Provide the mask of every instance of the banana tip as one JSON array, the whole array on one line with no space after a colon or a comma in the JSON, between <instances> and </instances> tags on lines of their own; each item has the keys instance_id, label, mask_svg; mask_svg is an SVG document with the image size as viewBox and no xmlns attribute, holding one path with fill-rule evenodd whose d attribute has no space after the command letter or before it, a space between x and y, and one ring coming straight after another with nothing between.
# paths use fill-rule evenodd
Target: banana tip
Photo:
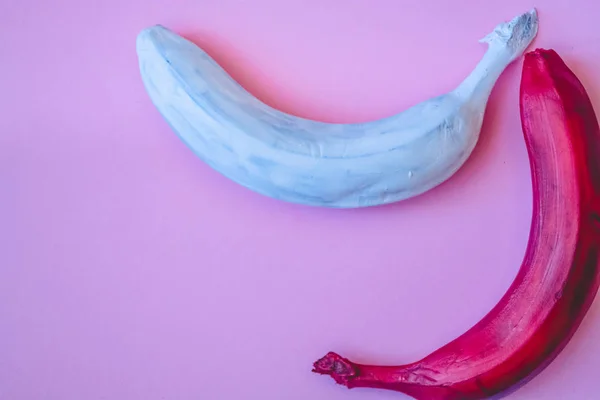
<instances>
[{"instance_id":1,"label":"banana tip","mask_svg":"<svg viewBox=\"0 0 600 400\"><path fill-rule=\"evenodd\" d=\"M156 24L142 29L137 35L136 40L136 50L139 56L157 53L157 44L161 43L172 42L176 40L177 36L173 31L161 24Z\"/></svg>"},{"instance_id":2,"label":"banana tip","mask_svg":"<svg viewBox=\"0 0 600 400\"><path fill-rule=\"evenodd\" d=\"M543 48L537 48L531 51L530 51L525 54L525 60L528 62L536 62L544 64L553 63L557 63L562 65L563 61L556 51L550 48L549 49Z\"/></svg>"}]
</instances>

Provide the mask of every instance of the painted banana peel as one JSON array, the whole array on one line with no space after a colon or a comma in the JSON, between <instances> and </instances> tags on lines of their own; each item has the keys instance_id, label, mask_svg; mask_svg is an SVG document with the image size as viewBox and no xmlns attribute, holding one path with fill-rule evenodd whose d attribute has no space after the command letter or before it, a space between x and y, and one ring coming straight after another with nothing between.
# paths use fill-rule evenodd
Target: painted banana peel
<instances>
[{"instance_id":1,"label":"painted banana peel","mask_svg":"<svg viewBox=\"0 0 600 400\"><path fill-rule=\"evenodd\" d=\"M202 49L163 26L154 26L144 29L137 37L137 50L141 77L150 99L175 133L200 159L227 178L258 193L280 200L305 205L338 208L357 208L393 203L425 193L447 180L457 172L468 159L477 143L490 93L504 70L528 48L538 32L538 17L534 9L498 26L481 41L488 44L488 50L472 72L452 91L426 100L392 116L364 123L336 124L300 118L270 107L248 92Z\"/></svg>"},{"instance_id":2,"label":"painted banana peel","mask_svg":"<svg viewBox=\"0 0 600 400\"><path fill-rule=\"evenodd\" d=\"M561 352L577 329L592 303L600 286L600 275L598 266L600 237L600 128L590 100L583 85L555 51L539 49L525 55L520 92L520 107L523 132L530 161L534 203L529 242L521 267L513 283L500 301L483 319L462 335L419 361L402 366L380 366L359 364L332 352L314 363L314 372L331 376L336 382L349 388L368 387L400 391L417 399L440 400L466 400L487 398L514 390L537 375Z\"/></svg>"}]
</instances>

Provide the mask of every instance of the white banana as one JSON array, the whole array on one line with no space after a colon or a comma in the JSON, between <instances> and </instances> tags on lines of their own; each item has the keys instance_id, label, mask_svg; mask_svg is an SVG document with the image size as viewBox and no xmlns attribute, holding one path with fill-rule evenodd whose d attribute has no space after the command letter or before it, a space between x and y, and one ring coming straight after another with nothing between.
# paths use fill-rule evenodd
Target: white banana
<instances>
[{"instance_id":1,"label":"white banana","mask_svg":"<svg viewBox=\"0 0 600 400\"><path fill-rule=\"evenodd\" d=\"M534 9L500 25L495 30L480 41L490 46L474 70L455 90L420 103L396 115L371 122L345 124L320 122L290 115L268 106L247 91L204 51L193 43L160 25L144 29L137 37L137 50L142 80L151 100L173 130L192 151L214 169L236 182L261 194L285 201L315 206L350 208L380 205L399 201L424 193L450 178L467 160L478 140L489 96L498 78L509 64L522 55L538 32L538 17Z\"/></svg>"}]
</instances>

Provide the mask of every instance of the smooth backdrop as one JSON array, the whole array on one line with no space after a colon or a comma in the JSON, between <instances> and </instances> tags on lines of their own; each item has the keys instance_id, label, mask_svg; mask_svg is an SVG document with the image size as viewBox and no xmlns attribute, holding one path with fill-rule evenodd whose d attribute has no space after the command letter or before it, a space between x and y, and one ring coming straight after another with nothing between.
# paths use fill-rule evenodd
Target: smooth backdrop
<instances>
[{"instance_id":1,"label":"smooth backdrop","mask_svg":"<svg viewBox=\"0 0 600 400\"><path fill-rule=\"evenodd\" d=\"M400 204L361 210L316 209L283 203L257 195L223 178L200 161L172 133L148 99L140 80L135 49L136 34L145 27L161 23L200 44L249 90L264 101L287 112L326 121L352 122L384 117L454 87L473 68L486 49L478 40L501 22L536 6L540 17L540 32L534 47L554 47L583 80L600 111L600 33L598 29L599 3L594 1L297 0L1 0L0 9L0 400L387 400L407 398L392 392L346 389L310 372L312 362L330 349L364 362L399 363L414 361L462 333L483 316L502 296L518 270L528 238L532 199L529 167L517 111L521 59L504 73L492 95L480 143L464 168L450 181L427 194ZM600 305L597 300L572 342L550 367L509 399L596 400L600 359Z\"/></svg>"}]
</instances>

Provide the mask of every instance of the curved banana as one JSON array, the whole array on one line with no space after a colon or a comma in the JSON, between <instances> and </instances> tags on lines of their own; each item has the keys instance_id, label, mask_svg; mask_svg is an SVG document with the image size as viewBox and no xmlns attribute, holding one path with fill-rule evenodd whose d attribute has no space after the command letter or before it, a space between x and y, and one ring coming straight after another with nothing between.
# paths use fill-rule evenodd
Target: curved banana
<instances>
[{"instance_id":1,"label":"curved banana","mask_svg":"<svg viewBox=\"0 0 600 400\"><path fill-rule=\"evenodd\" d=\"M520 88L520 105L522 128L530 163L533 197L533 208L529 241L518 274L502 298L481 320L464 333L421 359L410 364L382 366L359 364L332 352L314 363L314 372L331 376L336 382L349 388L366 387L399 391L419 400L474 400L503 397L531 380L551 363L571 340L597 296L600 283L600 126L590 97L579 79L554 50L538 49L525 55Z\"/></svg>"},{"instance_id":2,"label":"curved banana","mask_svg":"<svg viewBox=\"0 0 600 400\"><path fill-rule=\"evenodd\" d=\"M495 30L479 41L489 43L489 48L472 73L453 91L418 104L396 115L367 123L340 124L315 121L290 115L266 105L248 92L205 52L194 44L160 25L144 29L137 37L137 50L143 83L153 103L173 130L206 163L230 179L261 194L285 201L309 205L342 208L364 207L392 203L424 193L450 178L468 159L478 139L488 98L498 78L508 65L523 53L537 34L538 20L536 11L532 10L498 26Z\"/></svg>"}]
</instances>

